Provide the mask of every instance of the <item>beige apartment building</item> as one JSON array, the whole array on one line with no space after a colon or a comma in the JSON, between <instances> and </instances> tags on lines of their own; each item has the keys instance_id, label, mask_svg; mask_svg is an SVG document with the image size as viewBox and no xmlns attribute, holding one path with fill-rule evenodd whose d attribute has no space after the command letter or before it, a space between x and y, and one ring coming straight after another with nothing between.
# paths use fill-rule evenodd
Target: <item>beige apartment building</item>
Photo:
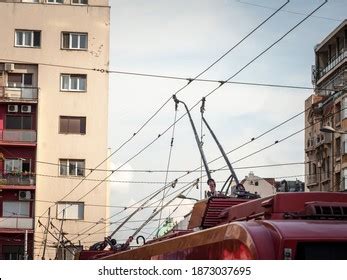
<instances>
[{"instance_id":1,"label":"beige apartment building","mask_svg":"<svg viewBox=\"0 0 347 280\"><path fill-rule=\"evenodd\" d=\"M109 174L104 170L108 168L107 160L97 168L102 170L91 170L107 158L108 100L108 74L94 69L108 69L109 56L110 9L108 0L0 0L0 138L0 238L0 259L13 259L30 258L39 259L72 258L75 252L96 242L103 240L108 230L105 220L108 216L107 208L102 206L108 205L108 185L101 181ZM27 250L25 244L25 232L28 237Z\"/></svg>"},{"instance_id":2,"label":"beige apartment building","mask_svg":"<svg viewBox=\"0 0 347 280\"><path fill-rule=\"evenodd\" d=\"M347 189L347 134L343 134L347 129L347 20L345 20L334 30L319 44L315 48L315 64L312 69L312 81L316 91L305 102L305 161L306 187L311 191L342 191ZM331 133L320 131L324 127L331 127Z\"/></svg>"}]
</instances>

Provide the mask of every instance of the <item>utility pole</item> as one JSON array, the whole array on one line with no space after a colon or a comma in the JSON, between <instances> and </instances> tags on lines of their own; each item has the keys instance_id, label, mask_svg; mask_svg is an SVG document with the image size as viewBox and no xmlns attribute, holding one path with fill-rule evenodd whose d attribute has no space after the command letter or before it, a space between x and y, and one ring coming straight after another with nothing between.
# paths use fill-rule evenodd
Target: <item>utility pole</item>
<instances>
[{"instance_id":1,"label":"utility pole","mask_svg":"<svg viewBox=\"0 0 347 280\"><path fill-rule=\"evenodd\" d=\"M60 227L58 240L56 256L55 259L58 259L59 246L60 247L62 248L61 255L62 253L62 259L64 259L64 241L63 228L63 224L65 216L65 209L63 209L63 215L61 223L61 227Z\"/></svg>"},{"instance_id":2,"label":"utility pole","mask_svg":"<svg viewBox=\"0 0 347 280\"><path fill-rule=\"evenodd\" d=\"M24 251L24 260L28 260L28 230L25 230L25 236Z\"/></svg>"},{"instance_id":3,"label":"utility pole","mask_svg":"<svg viewBox=\"0 0 347 280\"><path fill-rule=\"evenodd\" d=\"M45 255L47 243L48 234L48 230L50 222L50 214L51 208L49 208L48 212L48 216L47 227L45 228L44 235L45 233L44 243L43 254L41 259L44 260L45 260Z\"/></svg>"}]
</instances>

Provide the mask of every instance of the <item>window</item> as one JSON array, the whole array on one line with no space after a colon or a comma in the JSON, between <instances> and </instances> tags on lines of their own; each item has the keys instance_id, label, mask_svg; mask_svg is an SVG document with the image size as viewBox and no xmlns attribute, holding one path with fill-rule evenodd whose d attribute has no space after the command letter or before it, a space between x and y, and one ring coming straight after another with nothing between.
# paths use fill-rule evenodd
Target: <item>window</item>
<instances>
[{"instance_id":1,"label":"window","mask_svg":"<svg viewBox=\"0 0 347 280\"><path fill-rule=\"evenodd\" d=\"M79 220L83 220L84 218L84 203L82 202L58 202L57 207L57 219Z\"/></svg>"},{"instance_id":2,"label":"window","mask_svg":"<svg viewBox=\"0 0 347 280\"><path fill-rule=\"evenodd\" d=\"M342 176L342 185L341 190L347 190L347 168L344 168L342 174L343 178Z\"/></svg>"},{"instance_id":3,"label":"window","mask_svg":"<svg viewBox=\"0 0 347 280\"><path fill-rule=\"evenodd\" d=\"M87 77L86 75L66 74L62 74L61 77L61 90L64 91L86 91L86 83Z\"/></svg>"},{"instance_id":4,"label":"window","mask_svg":"<svg viewBox=\"0 0 347 280\"><path fill-rule=\"evenodd\" d=\"M16 30L15 33L15 46L20 47L32 47L32 48L36 47L40 47L41 37L41 31L20 30L19 30Z\"/></svg>"},{"instance_id":5,"label":"window","mask_svg":"<svg viewBox=\"0 0 347 280\"><path fill-rule=\"evenodd\" d=\"M31 130L32 128L32 118L31 116L17 115L6 115L5 129L9 129L26 130Z\"/></svg>"},{"instance_id":6,"label":"window","mask_svg":"<svg viewBox=\"0 0 347 280\"><path fill-rule=\"evenodd\" d=\"M346 134L342 134L341 137L341 152L342 154L346 154L347 152L347 136ZM340 148L339 146L336 146L336 150Z\"/></svg>"},{"instance_id":7,"label":"window","mask_svg":"<svg viewBox=\"0 0 347 280\"><path fill-rule=\"evenodd\" d=\"M341 113L341 117L342 119L346 119L347 117L347 98L343 98L342 102L342 106L341 110L342 109Z\"/></svg>"},{"instance_id":8,"label":"window","mask_svg":"<svg viewBox=\"0 0 347 280\"><path fill-rule=\"evenodd\" d=\"M2 248L2 252L5 260L24 260L24 246L18 245L20 246L14 245L3 245Z\"/></svg>"},{"instance_id":9,"label":"window","mask_svg":"<svg viewBox=\"0 0 347 280\"><path fill-rule=\"evenodd\" d=\"M19 173L26 172L30 172L31 168L30 169L31 164L31 160L29 159L21 159L15 158L17 159L5 159L5 172L8 173L21 172Z\"/></svg>"},{"instance_id":10,"label":"window","mask_svg":"<svg viewBox=\"0 0 347 280\"><path fill-rule=\"evenodd\" d=\"M53 3L62 4L64 0L47 0L47 3Z\"/></svg>"},{"instance_id":11,"label":"window","mask_svg":"<svg viewBox=\"0 0 347 280\"><path fill-rule=\"evenodd\" d=\"M84 160L64 159L60 159L59 164L59 175L62 176L84 176L85 172L85 162Z\"/></svg>"},{"instance_id":12,"label":"window","mask_svg":"<svg viewBox=\"0 0 347 280\"><path fill-rule=\"evenodd\" d=\"M59 133L64 134L86 134L86 117L76 117L64 116L60 116L59 131Z\"/></svg>"},{"instance_id":13,"label":"window","mask_svg":"<svg viewBox=\"0 0 347 280\"><path fill-rule=\"evenodd\" d=\"M88 4L88 0L72 0L73 5L74 4L87 5Z\"/></svg>"},{"instance_id":14,"label":"window","mask_svg":"<svg viewBox=\"0 0 347 280\"><path fill-rule=\"evenodd\" d=\"M26 74L12 73L8 73L7 84L8 87L16 88L25 87L32 87L33 83L33 74Z\"/></svg>"},{"instance_id":15,"label":"window","mask_svg":"<svg viewBox=\"0 0 347 280\"><path fill-rule=\"evenodd\" d=\"M3 204L3 217L30 217L30 202L18 201L4 201Z\"/></svg>"},{"instance_id":16,"label":"window","mask_svg":"<svg viewBox=\"0 0 347 280\"><path fill-rule=\"evenodd\" d=\"M64 49L83 50L87 50L88 46L88 37L87 33L79 33L67 32L63 32L62 35L62 48Z\"/></svg>"}]
</instances>

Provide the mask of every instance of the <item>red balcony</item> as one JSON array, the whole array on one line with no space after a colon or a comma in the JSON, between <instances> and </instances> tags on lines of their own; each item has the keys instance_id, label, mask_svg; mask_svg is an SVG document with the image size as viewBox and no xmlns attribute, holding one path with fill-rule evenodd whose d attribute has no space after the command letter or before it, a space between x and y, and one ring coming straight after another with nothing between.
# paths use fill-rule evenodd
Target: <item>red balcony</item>
<instances>
[{"instance_id":1,"label":"red balcony","mask_svg":"<svg viewBox=\"0 0 347 280\"><path fill-rule=\"evenodd\" d=\"M35 130L23 130L10 129L6 130L0 130L0 144L5 145L25 145L36 146L37 134Z\"/></svg>"},{"instance_id":2,"label":"red balcony","mask_svg":"<svg viewBox=\"0 0 347 280\"><path fill-rule=\"evenodd\" d=\"M35 175L31 174L21 173L17 174L13 173L0 173L0 186L6 190L6 186L10 186L7 188L11 188L14 186L20 186L20 189L23 189L22 186L32 186L29 188L25 188L28 189L34 189L35 183Z\"/></svg>"},{"instance_id":3,"label":"red balcony","mask_svg":"<svg viewBox=\"0 0 347 280\"><path fill-rule=\"evenodd\" d=\"M34 223L34 219L31 217L1 217L0 220L0 228L3 229L12 229L21 230L25 229L32 230L33 228Z\"/></svg>"}]
</instances>

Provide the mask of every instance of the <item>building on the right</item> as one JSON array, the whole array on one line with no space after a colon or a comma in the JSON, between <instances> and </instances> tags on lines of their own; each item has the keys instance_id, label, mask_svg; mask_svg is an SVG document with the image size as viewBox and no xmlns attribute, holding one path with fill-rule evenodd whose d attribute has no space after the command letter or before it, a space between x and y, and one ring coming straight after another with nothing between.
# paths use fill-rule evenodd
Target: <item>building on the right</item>
<instances>
[{"instance_id":1,"label":"building on the right","mask_svg":"<svg viewBox=\"0 0 347 280\"><path fill-rule=\"evenodd\" d=\"M312 68L312 82L314 86L314 94L309 97L305 102L305 185L308 191L342 191L347 189L347 135L342 132L347 132L347 24L347 20L345 20L336 28L320 43L315 48L315 64Z\"/></svg>"}]
</instances>

